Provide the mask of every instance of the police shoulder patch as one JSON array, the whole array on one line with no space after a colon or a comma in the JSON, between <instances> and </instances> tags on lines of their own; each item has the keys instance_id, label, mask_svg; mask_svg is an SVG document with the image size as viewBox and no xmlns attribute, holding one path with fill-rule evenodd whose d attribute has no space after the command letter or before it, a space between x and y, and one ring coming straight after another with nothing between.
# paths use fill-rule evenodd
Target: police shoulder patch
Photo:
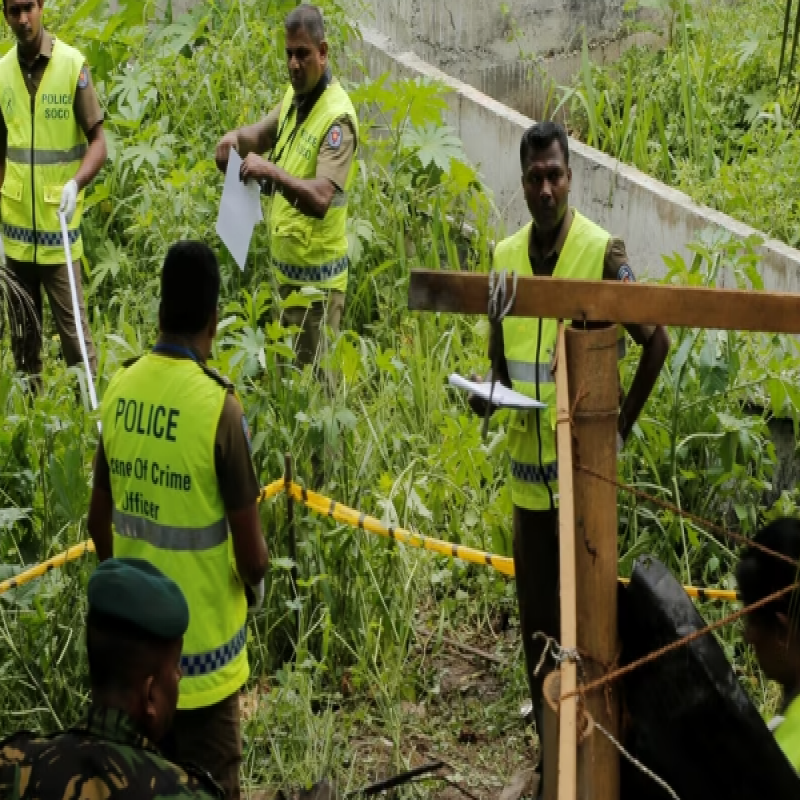
<instances>
[{"instance_id":1,"label":"police shoulder patch","mask_svg":"<svg viewBox=\"0 0 800 800\"><path fill-rule=\"evenodd\" d=\"M335 124L329 129L326 140L328 145L333 149L339 149L341 145L343 136L341 125Z\"/></svg>"},{"instance_id":2,"label":"police shoulder patch","mask_svg":"<svg viewBox=\"0 0 800 800\"><path fill-rule=\"evenodd\" d=\"M623 264L619 269L617 279L622 282L635 282L635 278L634 274L632 270L627 264Z\"/></svg>"},{"instance_id":3,"label":"police shoulder patch","mask_svg":"<svg viewBox=\"0 0 800 800\"><path fill-rule=\"evenodd\" d=\"M79 89L84 89L88 86L89 82L89 75L88 66L84 65L81 69L78 79L78 83L77 85Z\"/></svg>"},{"instance_id":4,"label":"police shoulder patch","mask_svg":"<svg viewBox=\"0 0 800 800\"><path fill-rule=\"evenodd\" d=\"M248 450L252 453L251 433L249 427L246 416L243 412L241 419L241 423L243 432L248 446Z\"/></svg>"}]
</instances>

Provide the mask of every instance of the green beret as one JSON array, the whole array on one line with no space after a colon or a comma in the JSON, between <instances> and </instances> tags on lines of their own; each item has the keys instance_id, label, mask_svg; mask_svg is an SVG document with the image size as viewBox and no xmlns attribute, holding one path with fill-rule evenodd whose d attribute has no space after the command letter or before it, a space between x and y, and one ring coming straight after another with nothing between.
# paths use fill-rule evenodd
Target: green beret
<instances>
[{"instance_id":1,"label":"green beret","mask_svg":"<svg viewBox=\"0 0 800 800\"><path fill-rule=\"evenodd\" d=\"M126 621L154 636L168 640L178 639L185 634L189 623L189 609L184 596L178 585L157 568L145 560L133 558L112 558L100 564L90 577L88 585L88 599L89 609L109 617Z\"/></svg>"}]
</instances>

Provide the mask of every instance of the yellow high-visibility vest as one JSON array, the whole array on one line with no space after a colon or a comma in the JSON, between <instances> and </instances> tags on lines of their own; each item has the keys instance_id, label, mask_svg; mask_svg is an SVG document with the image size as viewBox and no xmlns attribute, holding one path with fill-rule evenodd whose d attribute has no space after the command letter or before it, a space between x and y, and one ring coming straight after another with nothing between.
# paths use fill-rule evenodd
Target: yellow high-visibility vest
<instances>
[{"instance_id":1,"label":"yellow high-visibility vest","mask_svg":"<svg viewBox=\"0 0 800 800\"><path fill-rule=\"evenodd\" d=\"M770 725L778 744L796 771L800 772L800 698L796 698L789 706L781 717L775 719Z\"/></svg>"},{"instance_id":2,"label":"yellow high-visibility vest","mask_svg":"<svg viewBox=\"0 0 800 800\"><path fill-rule=\"evenodd\" d=\"M530 510L546 510L558 506L558 468L555 430L556 424L556 390L551 368L557 341L557 320L516 317L508 317L503 320L504 351L509 373L514 389L547 405L547 410L511 411L508 429L512 501L518 507ZM609 234L574 210L574 218L553 274L553 278L583 280L601 280ZM522 276L533 276L527 249L533 223L529 223L514 235L497 244L494 256L495 269L515 272Z\"/></svg>"},{"instance_id":3,"label":"yellow high-visibility vest","mask_svg":"<svg viewBox=\"0 0 800 800\"><path fill-rule=\"evenodd\" d=\"M295 209L282 194L275 192L270 213L271 251L278 282L283 285L309 286L346 291L348 274L348 244L346 234L348 194L357 170L357 164L354 157L344 190L335 194L331 205L323 219L314 219ZM276 163L297 179L310 179L316 176L317 157L324 138L335 121L344 117L349 118L357 139L359 127L356 114L348 95L338 82L332 82L322 93L305 121L298 127L294 118L296 113L292 102L294 92L290 85L282 102L279 123L279 136L275 147Z\"/></svg>"},{"instance_id":4,"label":"yellow high-visibility vest","mask_svg":"<svg viewBox=\"0 0 800 800\"><path fill-rule=\"evenodd\" d=\"M8 256L19 261L43 264L62 264L65 260L58 210L63 188L76 174L87 149L87 140L75 117L73 108L79 77L86 58L78 51L55 38L52 54L35 97L35 107L32 114L30 96L23 78L15 45L0 61L0 107L8 132L4 179L0 195L0 211L4 249ZM68 227L72 258L76 261L84 254L80 228L85 193L80 190L74 216Z\"/></svg>"},{"instance_id":5,"label":"yellow high-visibility vest","mask_svg":"<svg viewBox=\"0 0 800 800\"><path fill-rule=\"evenodd\" d=\"M138 557L153 563L180 586L189 605L190 619L181 657L182 676L178 708L189 709L211 706L239 690L249 675L246 616L247 603L243 584L236 571L234 551L215 470L214 451L216 431L227 390L192 359L173 359L153 352L118 372L110 382L102 402L102 438L111 476L113 503L113 552L115 557Z\"/></svg>"}]
</instances>

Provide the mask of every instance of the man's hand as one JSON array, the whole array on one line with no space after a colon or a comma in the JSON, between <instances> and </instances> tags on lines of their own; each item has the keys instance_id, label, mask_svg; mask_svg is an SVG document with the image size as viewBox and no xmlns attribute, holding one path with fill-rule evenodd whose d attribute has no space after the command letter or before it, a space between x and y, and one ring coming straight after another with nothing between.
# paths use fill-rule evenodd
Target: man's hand
<instances>
[{"instance_id":1,"label":"man's hand","mask_svg":"<svg viewBox=\"0 0 800 800\"><path fill-rule=\"evenodd\" d=\"M76 210L78 193L79 191L77 182L73 178L63 188L60 202L59 211L65 216L67 223L71 222Z\"/></svg>"},{"instance_id":2,"label":"man's hand","mask_svg":"<svg viewBox=\"0 0 800 800\"><path fill-rule=\"evenodd\" d=\"M230 131L223 136L217 145L215 152L215 160L218 168L222 173L226 172L230 151L232 148L238 152L240 151L239 139L237 131Z\"/></svg>"},{"instance_id":3,"label":"man's hand","mask_svg":"<svg viewBox=\"0 0 800 800\"><path fill-rule=\"evenodd\" d=\"M240 179L244 182L251 180L255 180L261 184L264 180L270 185L274 178L274 165L270 162L255 153L250 153L243 161L240 170Z\"/></svg>"},{"instance_id":4,"label":"man's hand","mask_svg":"<svg viewBox=\"0 0 800 800\"><path fill-rule=\"evenodd\" d=\"M470 393L467 398L467 402L471 410L477 415L482 418L485 416L488 403L485 399L477 395ZM473 372L470 376L470 380L475 383L480 383L485 382L491 379L490 376L482 378Z\"/></svg>"},{"instance_id":5,"label":"man's hand","mask_svg":"<svg viewBox=\"0 0 800 800\"><path fill-rule=\"evenodd\" d=\"M254 613L261 609L265 595L265 582L263 577L257 586L245 586L245 590L249 612Z\"/></svg>"}]
</instances>

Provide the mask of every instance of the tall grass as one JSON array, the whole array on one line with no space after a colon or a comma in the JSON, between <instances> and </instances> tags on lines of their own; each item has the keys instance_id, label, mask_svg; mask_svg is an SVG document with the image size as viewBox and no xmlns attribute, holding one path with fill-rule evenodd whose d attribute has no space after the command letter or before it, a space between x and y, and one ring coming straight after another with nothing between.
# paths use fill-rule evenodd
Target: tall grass
<instances>
[{"instance_id":1,"label":"tall grass","mask_svg":"<svg viewBox=\"0 0 800 800\"><path fill-rule=\"evenodd\" d=\"M446 387L447 374L486 368L486 322L406 312L409 268L488 270L497 215L477 173L442 120L444 89L424 82L364 80L350 87L364 115L361 163L351 202L350 248L353 264L344 329L331 354L339 379L334 391L325 390L310 369L279 368L291 334L277 323L280 302L271 280L268 239L259 229L247 270L241 274L211 232L221 183L210 156L222 130L254 120L281 92L285 77L272 49L289 0L268 5L244 2L205 5L171 27L119 27L111 16L64 28L99 55L93 76L104 98L114 157L91 191L92 210L86 220L88 308L99 355L99 392L122 360L149 348L156 334L158 268L168 242L188 234L214 242L223 260L222 320L212 362L235 381L250 422L254 463L264 484L282 474L284 452L291 451L300 481L312 475L312 453L325 454L325 493L388 522L509 555L511 503L506 482L505 419L497 417L485 445L463 399ZM513 585L491 571L422 554L296 510L298 591L292 588L284 498L260 509L273 561L264 608L250 624L251 685L264 696L246 726L247 771L254 782L307 782L330 770L351 785L364 771L349 730L369 731L393 744L390 762L400 768L408 722L402 703L436 700L438 687L413 648L422 608L438 636L450 627L490 628L489 620L516 615ZM774 513L764 499L774 457L763 416L747 417L742 399L758 397L766 412L795 413L800 405L797 356L757 337L719 338L676 332L677 346L622 461L623 478L696 513L752 531L758 515ZM29 403L4 348L0 376L0 574L7 575L83 539L96 431L91 415L74 401L75 373L62 367L50 320L45 321L45 392ZM88 693L82 631L86 582L95 562L93 556L0 598L0 730L65 727L77 720ZM686 580L726 583L735 555L703 532L645 504L624 497L621 512L621 571L629 570L635 555L652 551ZM609 120L613 90L583 87L598 143L614 141L615 151L655 159L650 136L676 137L676 126L651 103L632 73L621 105L622 135ZM744 281L754 281L754 250L723 242L699 242L694 263L670 259L671 279L702 284L723 268ZM508 667L495 735L524 748L515 710L526 690L518 651ZM335 41L348 34L339 6L325 5ZM144 18L145 5L129 1L122 18ZM787 488L777 507L794 508L796 493ZM703 140L702 114L694 115L697 142ZM53 8L57 19L68 19L67 2ZM144 69L121 68L135 53ZM635 352L624 362L626 381L635 365ZM448 705L442 726L459 724ZM100 41L115 58L102 60ZM734 634L725 644L738 657Z\"/></svg>"}]
</instances>

